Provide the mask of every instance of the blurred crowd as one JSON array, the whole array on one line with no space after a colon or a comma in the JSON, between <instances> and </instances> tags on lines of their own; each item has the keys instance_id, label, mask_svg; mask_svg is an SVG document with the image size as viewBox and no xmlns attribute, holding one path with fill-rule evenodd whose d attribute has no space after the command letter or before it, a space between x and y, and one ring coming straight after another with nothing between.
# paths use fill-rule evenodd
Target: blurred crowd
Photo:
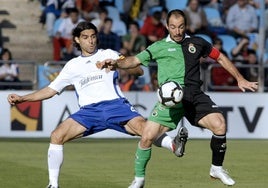
<instances>
[{"instance_id":1,"label":"blurred crowd","mask_svg":"<svg viewBox=\"0 0 268 188\"><path fill-rule=\"evenodd\" d=\"M123 55L134 55L145 49L149 45L156 41L160 40L166 36L167 32L165 26L167 13L174 7L169 7L171 0L64 0L39 0L41 9L40 22L46 30L47 36L53 47L53 61L67 61L80 54L72 45L72 29L81 21L86 20L95 24L99 31L99 48L105 49L109 48L117 51ZM186 4L180 8L184 11L187 18L187 34L200 36L208 40L217 48L232 60L232 62L241 67L240 71L249 81L257 81L259 73L257 67L259 59L258 43L260 18L260 6L261 0L179 0L172 0L176 3ZM137 78L120 70L120 86L123 91L155 91L157 88L157 70L155 62L151 62L150 68L144 68L145 75ZM216 91L227 91L223 88L217 88L217 86L236 86L234 80L222 67L212 66L210 79L212 84L209 90ZM201 67L206 69L217 63L208 58L205 58L200 61L205 65ZM268 25L266 20L266 54L268 54ZM226 35L233 40L234 45L228 45L230 41L220 37ZM265 0L265 6L266 16L268 19L268 0ZM266 78L266 84L268 88L268 78ZM268 75L268 67L267 69L265 75ZM253 66L241 66L242 65L255 65Z\"/></svg>"}]
</instances>

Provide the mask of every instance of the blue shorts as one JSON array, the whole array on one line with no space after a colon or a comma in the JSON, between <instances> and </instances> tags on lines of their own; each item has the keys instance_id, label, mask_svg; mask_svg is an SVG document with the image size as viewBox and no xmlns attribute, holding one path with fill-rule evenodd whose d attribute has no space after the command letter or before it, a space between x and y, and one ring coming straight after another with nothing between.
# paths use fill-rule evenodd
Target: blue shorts
<instances>
[{"instance_id":1,"label":"blue shorts","mask_svg":"<svg viewBox=\"0 0 268 188\"><path fill-rule=\"evenodd\" d=\"M73 119L79 123L83 126L87 128L83 136L90 135L108 129L112 129L123 133L130 134L126 130L124 126L127 122L137 116L141 116L135 109L128 101L127 99L123 98L111 100L109 101L105 101L85 106L81 107L80 110L69 116Z\"/></svg>"}]
</instances>

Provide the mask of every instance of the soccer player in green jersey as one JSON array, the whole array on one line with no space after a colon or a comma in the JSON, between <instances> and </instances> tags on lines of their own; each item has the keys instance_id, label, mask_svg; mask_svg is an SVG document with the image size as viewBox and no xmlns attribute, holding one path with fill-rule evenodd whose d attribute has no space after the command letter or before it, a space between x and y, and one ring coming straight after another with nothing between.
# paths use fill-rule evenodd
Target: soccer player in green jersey
<instances>
[{"instance_id":1,"label":"soccer player in green jersey","mask_svg":"<svg viewBox=\"0 0 268 188\"><path fill-rule=\"evenodd\" d=\"M190 36L185 33L186 19L182 10L171 10L167 16L167 23L166 27L169 33L167 37L160 41L155 42L137 55L117 60L108 60L101 62L100 67L129 69L141 65L148 66L152 60L156 62L158 66L158 78L159 84L172 80L177 82L183 86L184 96L181 103L174 107L168 108L157 102L148 119L136 152L135 167L135 178L130 187L131 188L139 188L144 186L145 178L145 172L146 166L151 156L151 146L160 133L162 141L158 142L159 146L169 146L174 141L166 136L165 132L176 128L183 115L193 126L209 129L213 133L210 144L212 152L212 162L209 173L211 177L219 179L226 185L234 185L235 182L222 167L226 150L226 124L222 113L216 104L212 101L208 95L201 91L202 82L200 79L200 58L208 56L220 63L237 81L239 88L244 92L245 90L256 91L258 88L258 82L250 82L243 78L237 69L226 56L221 53L209 43L202 38Z\"/></svg>"}]
</instances>

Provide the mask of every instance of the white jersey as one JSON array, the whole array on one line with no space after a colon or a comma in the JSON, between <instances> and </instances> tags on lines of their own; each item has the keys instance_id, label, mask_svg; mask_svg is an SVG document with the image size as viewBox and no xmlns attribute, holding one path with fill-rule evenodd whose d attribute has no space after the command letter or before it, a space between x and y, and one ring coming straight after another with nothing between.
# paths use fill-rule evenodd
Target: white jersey
<instances>
[{"instance_id":1,"label":"white jersey","mask_svg":"<svg viewBox=\"0 0 268 188\"><path fill-rule=\"evenodd\" d=\"M105 50L99 49L96 53L88 57L79 56L68 61L60 73L54 81L50 83L49 87L55 90L60 93L66 86L70 85L74 85L78 98L78 102L80 107L94 103L97 103L102 101L111 100L118 98L124 97L119 87L117 79L118 79L118 71L109 71L109 72L104 69L99 69L96 67L96 63L103 60L108 59L119 59L119 54L115 51L109 49Z\"/></svg>"}]
</instances>

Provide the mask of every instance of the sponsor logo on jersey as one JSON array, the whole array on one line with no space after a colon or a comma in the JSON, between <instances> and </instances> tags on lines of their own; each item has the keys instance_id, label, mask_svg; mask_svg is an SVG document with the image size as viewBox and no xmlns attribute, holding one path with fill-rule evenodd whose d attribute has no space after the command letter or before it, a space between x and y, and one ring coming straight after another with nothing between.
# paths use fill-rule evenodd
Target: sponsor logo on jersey
<instances>
[{"instance_id":1,"label":"sponsor logo on jersey","mask_svg":"<svg viewBox=\"0 0 268 188\"><path fill-rule=\"evenodd\" d=\"M94 82L102 79L103 76L101 75L96 75L92 76L89 76L81 80L80 83L81 88L85 85L89 83L90 82Z\"/></svg>"},{"instance_id":2,"label":"sponsor logo on jersey","mask_svg":"<svg viewBox=\"0 0 268 188\"><path fill-rule=\"evenodd\" d=\"M168 48L168 51L171 52L176 51L176 48Z\"/></svg>"}]
</instances>

